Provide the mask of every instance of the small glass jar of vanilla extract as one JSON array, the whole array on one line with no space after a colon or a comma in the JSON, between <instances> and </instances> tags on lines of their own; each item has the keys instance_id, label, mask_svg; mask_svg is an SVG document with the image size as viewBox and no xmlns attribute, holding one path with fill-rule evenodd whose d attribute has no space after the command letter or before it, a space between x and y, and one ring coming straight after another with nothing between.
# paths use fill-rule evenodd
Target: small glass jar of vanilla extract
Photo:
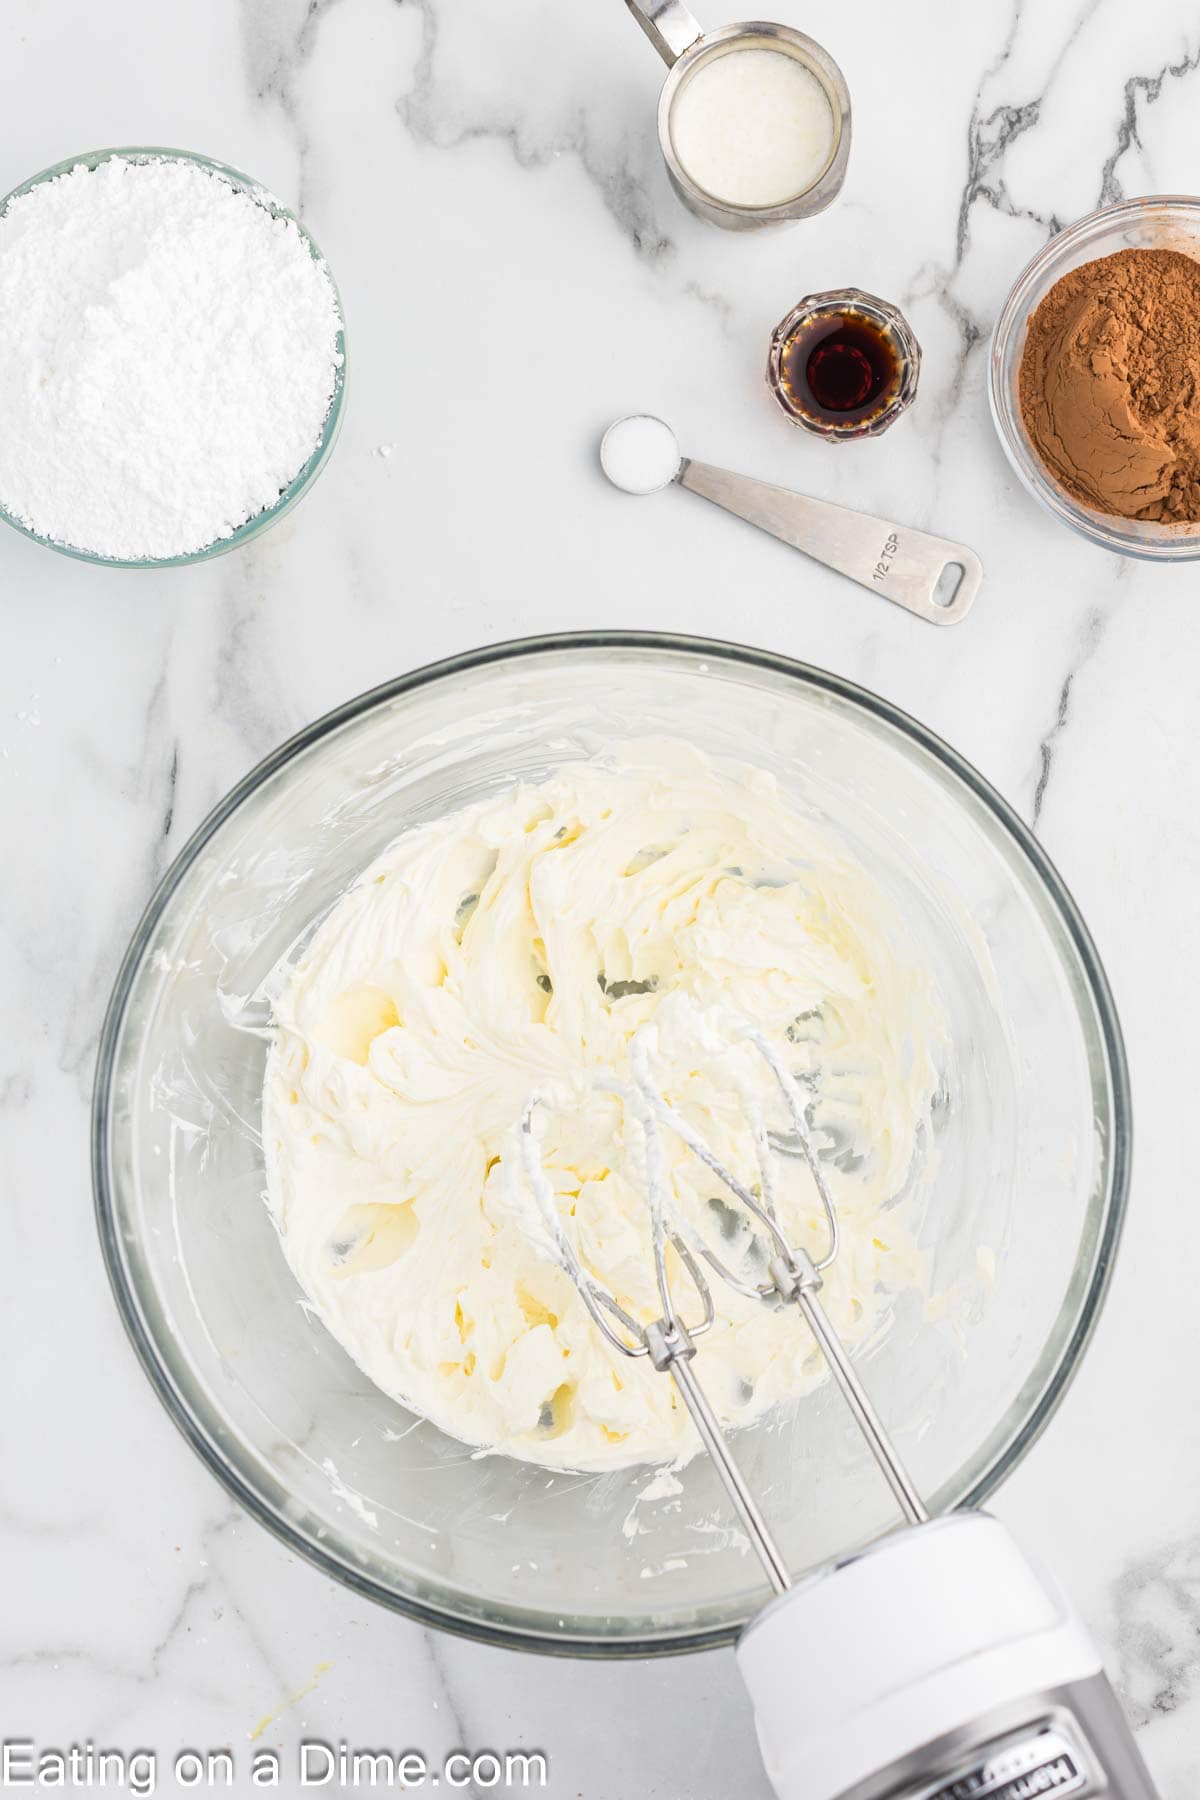
<instances>
[{"instance_id":1,"label":"small glass jar of vanilla extract","mask_svg":"<svg viewBox=\"0 0 1200 1800\"><path fill-rule=\"evenodd\" d=\"M779 405L793 423L831 441L852 440L881 435L910 404L916 393L921 358L920 345L898 308L861 290L847 289L809 295L793 307L772 333L767 370L767 382Z\"/></svg>"}]
</instances>

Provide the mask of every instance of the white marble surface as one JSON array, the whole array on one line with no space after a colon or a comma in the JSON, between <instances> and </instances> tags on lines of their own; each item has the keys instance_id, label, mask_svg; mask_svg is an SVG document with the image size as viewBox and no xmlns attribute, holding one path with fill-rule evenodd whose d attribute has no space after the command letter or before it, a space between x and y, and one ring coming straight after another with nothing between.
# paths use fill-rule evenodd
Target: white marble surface
<instances>
[{"instance_id":1,"label":"white marble surface","mask_svg":"<svg viewBox=\"0 0 1200 1800\"><path fill-rule=\"evenodd\" d=\"M68 153L115 142L187 145L251 171L301 209L337 271L351 326L349 416L333 462L303 506L259 544L210 566L153 577L90 569L0 532L4 1030L0 1044L5 1280L0 1319L0 1737L244 1747L253 1724L331 1663L315 1691L283 1714L267 1739L544 1747L556 1797L765 1795L730 1656L603 1669L505 1654L430 1635L353 1598L286 1553L231 1506L174 1432L135 1365L108 1295L91 1221L86 1114L99 1021L120 952L154 880L205 811L260 755L327 707L399 671L485 640L557 628L646 624L741 638L819 663L877 689L949 738L1034 822L1082 904L1106 959L1128 1034L1139 1129L1131 1216L1112 1296L1093 1351L1052 1428L996 1507L1058 1568L1102 1642L1168 1800L1200 1792L1200 1333L1195 923L1200 738L1193 728L1200 589L1195 567L1135 567L1072 540L1034 509L1000 459L983 396L987 332L1009 282L1050 229L1114 195L1199 188L1200 22L1189 0L927 0L779 1L778 14L824 40L846 68L857 114L849 181L835 209L786 235L740 241L691 221L670 195L652 137L658 65L618 0L6 0L0 19L5 96L0 191ZM662 411L697 455L963 537L982 552L989 582L965 626L937 633L680 494L634 503L605 490L593 459L599 427L630 407ZM922 392L910 417L882 442L835 452L796 433L770 409L759 378L768 329L799 293L851 281L903 303L926 348Z\"/></svg>"}]
</instances>

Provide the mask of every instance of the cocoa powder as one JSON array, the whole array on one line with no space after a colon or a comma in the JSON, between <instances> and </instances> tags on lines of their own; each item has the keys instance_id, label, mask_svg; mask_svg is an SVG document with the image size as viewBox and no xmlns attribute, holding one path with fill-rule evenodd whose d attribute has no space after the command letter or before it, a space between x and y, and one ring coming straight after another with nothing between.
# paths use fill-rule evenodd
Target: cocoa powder
<instances>
[{"instance_id":1,"label":"cocoa powder","mask_svg":"<svg viewBox=\"0 0 1200 1800\"><path fill-rule=\"evenodd\" d=\"M1019 373L1018 399L1025 430L1050 472L1074 499L1109 515L1171 523L1200 522L1200 260L1166 249L1130 249L1084 264L1060 279L1040 303L1029 322Z\"/></svg>"}]
</instances>

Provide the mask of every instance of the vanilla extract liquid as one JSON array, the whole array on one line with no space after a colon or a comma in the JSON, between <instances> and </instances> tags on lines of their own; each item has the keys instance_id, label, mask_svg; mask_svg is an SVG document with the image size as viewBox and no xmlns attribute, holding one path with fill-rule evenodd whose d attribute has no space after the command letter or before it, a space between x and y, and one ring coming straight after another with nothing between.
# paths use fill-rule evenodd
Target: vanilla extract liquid
<instances>
[{"instance_id":1,"label":"vanilla extract liquid","mask_svg":"<svg viewBox=\"0 0 1200 1800\"><path fill-rule=\"evenodd\" d=\"M895 397L900 381L901 361L890 334L867 317L847 311L820 314L800 324L784 346L780 363L780 376L787 400L795 411L831 425L859 425L882 413Z\"/></svg>"}]
</instances>

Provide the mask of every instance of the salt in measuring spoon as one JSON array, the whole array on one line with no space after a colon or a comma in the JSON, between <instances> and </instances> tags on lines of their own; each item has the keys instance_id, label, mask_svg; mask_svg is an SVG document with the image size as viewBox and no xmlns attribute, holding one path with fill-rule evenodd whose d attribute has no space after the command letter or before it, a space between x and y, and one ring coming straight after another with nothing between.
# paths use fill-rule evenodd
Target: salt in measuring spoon
<instances>
[{"instance_id":1,"label":"salt in measuring spoon","mask_svg":"<svg viewBox=\"0 0 1200 1800\"><path fill-rule=\"evenodd\" d=\"M677 483L937 626L959 623L971 608L984 576L977 553L963 544L769 484L681 456L675 434L663 420L644 414L627 416L610 424L600 443L600 463L608 479L624 492L643 496Z\"/></svg>"}]
</instances>

